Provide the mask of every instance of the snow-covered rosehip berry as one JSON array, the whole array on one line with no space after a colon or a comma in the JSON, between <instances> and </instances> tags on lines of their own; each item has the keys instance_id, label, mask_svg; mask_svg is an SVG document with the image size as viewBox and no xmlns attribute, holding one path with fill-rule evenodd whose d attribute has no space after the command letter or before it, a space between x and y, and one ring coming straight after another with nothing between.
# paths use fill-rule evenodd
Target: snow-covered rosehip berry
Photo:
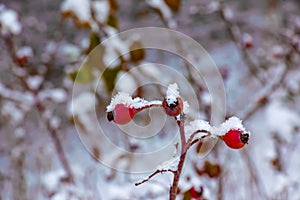
<instances>
[{"instance_id":1,"label":"snow-covered rosehip berry","mask_svg":"<svg viewBox=\"0 0 300 200\"><path fill-rule=\"evenodd\" d=\"M196 186L192 186L190 190L189 189L190 195L190 197L195 200L198 200L202 199L203 191L203 187L201 186L198 190L194 187Z\"/></svg>"},{"instance_id":2,"label":"snow-covered rosehip berry","mask_svg":"<svg viewBox=\"0 0 300 200\"><path fill-rule=\"evenodd\" d=\"M230 129L222 138L222 139L226 144L229 147L234 149L238 149L242 148L246 143L247 145L250 136L249 132L238 129Z\"/></svg>"},{"instance_id":3,"label":"snow-covered rosehip berry","mask_svg":"<svg viewBox=\"0 0 300 200\"><path fill-rule=\"evenodd\" d=\"M171 116L175 116L174 117L182 113L183 111L183 102L181 98L179 97L177 97L175 101L169 102L165 97L162 103L162 107L163 107L167 115Z\"/></svg>"},{"instance_id":4,"label":"snow-covered rosehip berry","mask_svg":"<svg viewBox=\"0 0 300 200\"><path fill-rule=\"evenodd\" d=\"M126 124L130 122L134 116L136 112L136 109L132 108L134 107L127 106L123 104L117 104L114 109L113 111L107 113L107 118L109 121L113 121L118 124L122 125Z\"/></svg>"},{"instance_id":5,"label":"snow-covered rosehip berry","mask_svg":"<svg viewBox=\"0 0 300 200\"><path fill-rule=\"evenodd\" d=\"M242 36L242 42L244 47L247 48L252 48L253 46L253 39L251 35L247 33L244 33Z\"/></svg>"}]
</instances>

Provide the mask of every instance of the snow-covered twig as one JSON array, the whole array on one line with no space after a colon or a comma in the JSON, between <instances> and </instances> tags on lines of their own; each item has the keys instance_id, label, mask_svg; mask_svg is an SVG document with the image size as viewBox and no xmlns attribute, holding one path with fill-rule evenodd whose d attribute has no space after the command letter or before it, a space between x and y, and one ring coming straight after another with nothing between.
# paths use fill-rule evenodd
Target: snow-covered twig
<instances>
[{"instance_id":1,"label":"snow-covered twig","mask_svg":"<svg viewBox=\"0 0 300 200\"><path fill-rule=\"evenodd\" d=\"M139 182L135 183L135 186L138 186L148 181L156 175L159 174L167 172L170 172L174 174L176 173L176 171L169 169L161 169L159 170L159 169L157 170L153 173L150 175L145 179Z\"/></svg>"},{"instance_id":2,"label":"snow-covered twig","mask_svg":"<svg viewBox=\"0 0 300 200\"><path fill-rule=\"evenodd\" d=\"M221 18L223 21L229 33L231 39L235 44L239 51L240 55L241 55L246 66L251 74L263 85L266 81L260 76L258 67L256 65L252 60L245 48L243 48L240 44L240 42L239 35L237 35L237 31L239 33L240 30L239 27L231 22L226 13L226 10L224 6L224 0L219 0L219 4L220 6L219 11Z\"/></svg>"}]
</instances>

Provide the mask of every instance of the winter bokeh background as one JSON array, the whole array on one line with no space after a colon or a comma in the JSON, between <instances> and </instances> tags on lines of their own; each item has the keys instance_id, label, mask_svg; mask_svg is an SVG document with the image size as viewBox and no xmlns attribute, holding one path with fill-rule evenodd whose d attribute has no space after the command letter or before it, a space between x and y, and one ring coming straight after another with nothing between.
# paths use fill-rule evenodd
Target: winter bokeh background
<instances>
[{"instance_id":1,"label":"winter bokeh background","mask_svg":"<svg viewBox=\"0 0 300 200\"><path fill-rule=\"evenodd\" d=\"M300 132L299 128L300 60L300 4L298 0L231 1L185 0L133 0L121 1L113 0L13 1L3 0L0 5L0 71L0 192L0 199L103 199L107 200L134 199L168 199L171 176L167 174L158 175L150 181L137 187L133 184L150 175L147 173L128 173L114 170L120 168L129 170L137 162L141 167L151 165L151 160L133 160L131 154L158 150L170 143L178 132L176 124L167 118L163 127L151 140L141 140L123 133L118 126L106 120L106 108L116 91L134 90L132 95L151 99L163 99L167 84L176 82L187 100L190 93L196 94L196 103L190 102L190 118L211 119L211 97L204 79L213 80L217 74L201 78L185 60L171 53L155 49L145 49L142 40L134 35L129 38L119 38L105 45L99 44L114 34L131 29L152 26L172 29L187 35L194 39L205 48L217 66L223 78L226 94L227 117L237 115L252 133L249 144L242 150L229 150L221 140L207 156L203 157L198 146L190 150L179 186L178 199L213 199L300 199L300 159L298 155ZM133 119L141 126L159 122L163 113L142 112ZM113 144L129 152L128 154L118 154L112 149L107 149L101 137L97 133L99 123ZM169 75L163 65L167 66L185 77L189 85L180 84L178 77ZM175 39L174 43L188 58L189 52L184 49L184 43ZM166 85L148 84L138 87L144 79L154 82L161 81ZM201 66L205 65L205 57L191 55ZM172 152L166 152L153 159L172 158ZM111 58L133 50L111 63ZM110 162L110 166L103 165L100 161L105 157ZM140 65L147 66L134 73L129 72ZM90 60L85 59L91 54L99 55ZM95 111L98 121L90 118ZM74 82L80 88L73 92ZM105 71L98 77L99 71Z\"/></svg>"}]
</instances>

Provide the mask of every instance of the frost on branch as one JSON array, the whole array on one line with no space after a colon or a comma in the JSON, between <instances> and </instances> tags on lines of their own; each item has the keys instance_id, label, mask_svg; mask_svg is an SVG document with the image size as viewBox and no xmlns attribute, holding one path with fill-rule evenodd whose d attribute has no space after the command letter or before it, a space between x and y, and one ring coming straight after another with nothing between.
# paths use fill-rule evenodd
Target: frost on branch
<instances>
[{"instance_id":1,"label":"frost on branch","mask_svg":"<svg viewBox=\"0 0 300 200\"><path fill-rule=\"evenodd\" d=\"M172 12L171 7L168 6L164 0L146 0L146 3L154 9L158 11L161 15L163 19L167 25L168 27L172 28L176 28L177 25L175 19L174 21Z\"/></svg>"},{"instance_id":2,"label":"frost on branch","mask_svg":"<svg viewBox=\"0 0 300 200\"><path fill-rule=\"evenodd\" d=\"M75 23L79 26L90 26L89 22L91 17L90 0L65 0L61 5L61 10L64 17L70 17L74 18Z\"/></svg>"},{"instance_id":3,"label":"frost on branch","mask_svg":"<svg viewBox=\"0 0 300 200\"><path fill-rule=\"evenodd\" d=\"M94 1L93 3L92 1L93 9L94 14L95 12L95 17L99 22L104 23L106 21L109 14L110 6L108 2L109 1Z\"/></svg>"},{"instance_id":4,"label":"frost on branch","mask_svg":"<svg viewBox=\"0 0 300 200\"><path fill-rule=\"evenodd\" d=\"M21 33L22 26L19 21L18 18L18 14L14 11L10 9L4 8L6 7L2 4L0 4L0 30L2 35L9 35L7 34L17 35Z\"/></svg>"},{"instance_id":5,"label":"frost on branch","mask_svg":"<svg viewBox=\"0 0 300 200\"><path fill-rule=\"evenodd\" d=\"M172 170L176 171L177 169L178 164L180 159L179 156L176 156L172 158L171 159L164 162L157 167L157 170Z\"/></svg>"},{"instance_id":6,"label":"frost on branch","mask_svg":"<svg viewBox=\"0 0 300 200\"><path fill-rule=\"evenodd\" d=\"M199 138L206 135L211 132L212 127L211 126L209 123L209 122L202 120L193 120L195 121L191 121L189 125L185 128L187 136L189 137L194 133L198 131L203 130L203 132L199 132L195 138Z\"/></svg>"}]
</instances>

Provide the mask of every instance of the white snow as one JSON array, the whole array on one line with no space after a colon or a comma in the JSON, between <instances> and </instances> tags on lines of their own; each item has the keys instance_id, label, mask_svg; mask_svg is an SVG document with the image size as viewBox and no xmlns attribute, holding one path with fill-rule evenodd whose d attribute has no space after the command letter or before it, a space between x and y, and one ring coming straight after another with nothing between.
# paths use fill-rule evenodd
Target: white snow
<instances>
[{"instance_id":1,"label":"white snow","mask_svg":"<svg viewBox=\"0 0 300 200\"><path fill-rule=\"evenodd\" d=\"M189 138L194 132L201 130L205 130L209 132L211 131L211 124L210 126L209 122L202 120L195 120L193 121L192 121L187 125L185 129L187 137ZM205 135L207 135L207 133L201 132L199 133L195 136L195 138L199 138Z\"/></svg>"},{"instance_id":2,"label":"white snow","mask_svg":"<svg viewBox=\"0 0 300 200\"><path fill-rule=\"evenodd\" d=\"M275 56L282 56L284 54L284 50L282 46L278 45L276 45L272 47L272 54Z\"/></svg>"},{"instance_id":3,"label":"white snow","mask_svg":"<svg viewBox=\"0 0 300 200\"><path fill-rule=\"evenodd\" d=\"M131 73L127 73L122 71L118 73L116 80L116 89L119 91L129 92L134 91L137 87L137 81L136 81L134 76L131 75Z\"/></svg>"},{"instance_id":4,"label":"white snow","mask_svg":"<svg viewBox=\"0 0 300 200\"><path fill-rule=\"evenodd\" d=\"M1 27L0 25L1 33L4 35L10 34L17 35L21 33L22 27L18 19L18 14L14 11L10 9L4 8L6 7L1 5L3 4L0 4L1 7L0 12L0 21Z\"/></svg>"},{"instance_id":5,"label":"white snow","mask_svg":"<svg viewBox=\"0 0 300 200\"><path fill-rule=\"evenodd\" d=\"M54 88L56 89L47 89L40 92L39 92L38 96L40 100L41 101L45 101L43 100L49 99L53 101L58 103L62 103L66 101L67 99L67 93L64 89L58 88Z\"/></svg>"},{"instance_id":6,"label":"white snow","mask_svg":"<svg viewBox=\"0 0 300 200\"><path fill-rule=\"evenodd\" d=\"M33 51L31 47L29 46L25 46L21 47L21 48L17 50L17 56L18 58L27 57L33 57L34 53L33 55Z\"/></svg>"},{"instance_id":7,"label":"white snow","mask_svg":"<svg viewBox=\"0 0 300 200\"><path fill-rule=\"evenodd\" d=\"M13 102L7 101L3 104L3 105L1 109L1 114L9 119L10 123L14 125L17 125L21 123L24 119L24 114Z\"/></svg>"},{"instance_id":8,"label":"white snow","mask_svg":"<svg viewBox=\"0 0 300 200\"><path fill-rule=\"evenodd\" d=\"M188 114L189 112L189 107L190 107L187 101L183 101L183 112L184 114Z\"/></svg>"},{"instance_id":9,"label":"white snow","mask_svg":"<svg viewBox=\"0 0 300 200\"><path fill-rule=\"evenodd\" d=\"M201 95L201 100L202 100L204 105L211 105L211 100L212 98L210 94L208 93L210 92L205 92L207 91L203 92L203 95Z\"/></svg>"},{"instance_id":10,"label":"white snow","mask_svg":"<svg viewBox=\"0 0 300 200\"><path fill-rule=\"evenodd\" d=\"M95 112L95 107L97 103L95 99L95 94L90 92L84 92L73 98L71 102L69 102L68 107L68 111L70 116L73 116L76 120L80 122L80 125L82 125L86 133L94 133L97 128L97 124L95 122L93 115Z\"/></svg>"},{"instance_id":11,"label":"white snow","mask_svg":"<svg viewBox=\"0 0 300 200\"><path fill-rule=\"evenodd\" d=\"M287 108L284 104L277 101L273 101L275 102L270 103L266 111L266 123L268 126L271 132L276 132L283 133L285 134L281 134L285 140L291 142L293 139L294 131L294 127L298 125L300 120L299 114L294 110Z\"/></svg>"},{"instance_id":12,"label":"white snow","mask_svg":"<svg viewBox=\"0 0 300 200\"><path fill-rule=\"evenodd\" d=\"M251 43L252 44L253 43L253 39L251 35L247 33L243 33L245 34L242 34L242 41L244 44Z\"/></svg>"},{"instance_id":13,"label":"white snow","mask_svg":"<svg viewBox=\"0 0 300 200\"><path fill-rule=\"evenodd\" d=\"M55 170L57 171L52 171L45 174L44 175L42 178L42 180L44 187L48 190L46 191L50 191L52 192L56 190L59 185L60 181L60 180L65 174L63 170Z\"/></svg>"},{"instance_id":14,"label":"white snow","mask_svg":"<svg viewBox=\"0 0 300 200\"><path fill-rule=\"evenodd\" d=\"M172 158L171 159L164 162L157 167L158 170L166 170L170 169L173 170L177 170L177 168L180 158L181 157L177 156Z\"/></svg>"},{"instance_id":15,"label":"white snow","mask_svg":"<svg viewBox=\"0 0 300 200\"><path fill-rule=\"evenodd\" d=\"M172 12L171 10L165 2L164 0L146 0L146 3L150 6L154 8L159 10L161 13L164 19L167 23L170 29L171 28L176 28L177 25L175 20L173 18Z\"/></svg>"},{"instance_id":16,"label":"white snow","mask_svg":"<svg viewBox=\"0 0 300 200\"><path fill-rule=\"evenodd\" d=\"M112 98L111 103L107 106L107 110L106 111L108 112L113 111L116 105L119 104L123 104L127 106L131 105L132 101L133 101L131 96L127 93L123 92L118 92L116 96Z\"/></svg>"},{"instance_id":17,"label":"white snow","mask_svg":"<svg viewBox=\"0 0 300 200\"><path fill-rule=\"evenodd\" d=\"M227 7L225 8L224 9L224 15L227 20L232 20L234 18L234 14L232 10L233 9L231 9Z\"/></svg>"},{"instance_id":18,"label":"white snow","mask_svg":"<svg viewBox=\"0 0 300 200\"><path fill-rule=\"evenodd\" d=\"M73 62L77 60L80 56L81 51L79 47L75 45L71 44L65 44L61 45L58 49L58 54L60 54L64 57L68 59L67 60L70 62Z\"/></svg>"},{"instance_id":19,"label":"white snow","mask_svg":"<svg viewBox=\"0 0 300 200\"><path fill-rule=\"evenodd\" d=\"M61 11L64 12L73 12L81 22L89 22L89 21L91 18L91 9L90 0L65 0L61 5Z\"/></svg>"},{"instance_id":20,"label":"white snow","mask_svg":"<svg viewBox=\"0 0 300 200\"><path fill-rule=\"evenodd\" d=\"M4 98L10 99L14 101L19 103L19 107L23 109L24 111L31 108L31 106L33 106L35 102L35 99L32 93L28 92L21 92L7 88L2 84L0 82L0 96L2 96Z\"/></svg>"},{"instance_id":21,"label":"white snow","mask_svg":"<svg viewBox=\"0 0 300 200\"><path fill-rule=\"evenodd\" d=\"M95 17L99 22L104 23L106 20L109 14L110 6L108 2L109 1L96 1L92 2L92 7L95 14Z\"/></svg>"},{"instance_id":22,"label":"white snow","mask_svg":"<svg viewBox=\"0 0 300 200\"><path fill-rule=\"evenodd\" d=\"M53 116L50 120L50 127L54 129L58 129L61 123L61 119L59 117Z\"/></svg>"},{"instance_id":23,"label":"white snow","mask_svg":"<svg viewBox=\"0 0 300 200\"><path fill-rule=\"evenodd\" d=\"M17 139L20 138L24 138L26 134L26 130L24 128L18 127L17 129L16 127L14 134Z\"/></svg>"},{"instance_id":24,"label":"white snow","mask_svg":"<svg viewBox=\"0 0 300 200\"><path fill-rule=\"evenodd\" d=\"M114 67L118 66L121 62L119 58L119 56L122 56L125 60L129 60L130 56L128 53L129 51L129 46L127 43L117 36L116 36L114 31L110 34L115 35L110 38L109 38L108 42L104 42L102 43L105 48L105 52L103 57L103 61L107 68L108 67Z\"/></svg>"},{"instance_id":25,"label":"white snow","mask_svg":"<svg viewBox=\"0 0 300 200\"><path fill-rule=\"evenodd\" d=\"M217 1L212 1L208 4L207 8L207 12L208 14L211 13L215 12L220 9L220 3Z\"/></svg>"},{"instance_id":26,"label":"white snow","mask_svg":"<svg viewBox=\"0 0 300 200\"><path fill-rule=\"evenodd\" d=\"M72 113L75 115L79 115L84 114L89 111L93 111L95 106L95 98L94 94L86 92L81 94L77 97L72 99L72 109L70 106L69 110L71 114Z\"/></svg>"},{"instance_id":27,"label":"white snow","mask_svg":"<svg viewBox=\"0 0 300 200\"><path fill-rule=\"evenodd\" d=\"M125 106L132 107L136 109L138 109L152 105L161 104L162 104L162 102L158 100L152 101L147 101L139 97L137 97L133 99L128 93L124 92L118 92L116 96L112 98L111 103L107 106L106 111L107 112L113 111L116 105L119 104L124 104Z\"/></svg>"},{"instance_id":28,"label":"white snow","mask_svg":"<svg viewBox=\"0 0 300 200\"><path fill-rule=\"evenodd\" d=\"M29 76L26 81L28 86L31 90L35 90L39 88L42 83L44 79L42 76L36 75L34 76Z\"/></svg>"},{"instance_id":29,"label":"white snow","mask_svg":"<svg viewBox=\"0 0 300 200\"><path fill-rule=\"evenodd\" d=\"M170 84L167 89L166 96L166 100L168 105L174 104L177 100L177 97L179 97L179 91L178 87L176 83L172 84Z\"/></svg>"},{"instance_id":30,"label":"white snow","mask_svg":"<svg viewBox=\"0 0 300 200\"><path fill-rule=\"evenodd\" d=\"M242 124L242 120L234 116L228 119L218 127L214 127L212 130L212 135L221 136L225 135L229 130L234 129L238 129L244 131L246 130Z\"/></svg>"}]
</instances>

